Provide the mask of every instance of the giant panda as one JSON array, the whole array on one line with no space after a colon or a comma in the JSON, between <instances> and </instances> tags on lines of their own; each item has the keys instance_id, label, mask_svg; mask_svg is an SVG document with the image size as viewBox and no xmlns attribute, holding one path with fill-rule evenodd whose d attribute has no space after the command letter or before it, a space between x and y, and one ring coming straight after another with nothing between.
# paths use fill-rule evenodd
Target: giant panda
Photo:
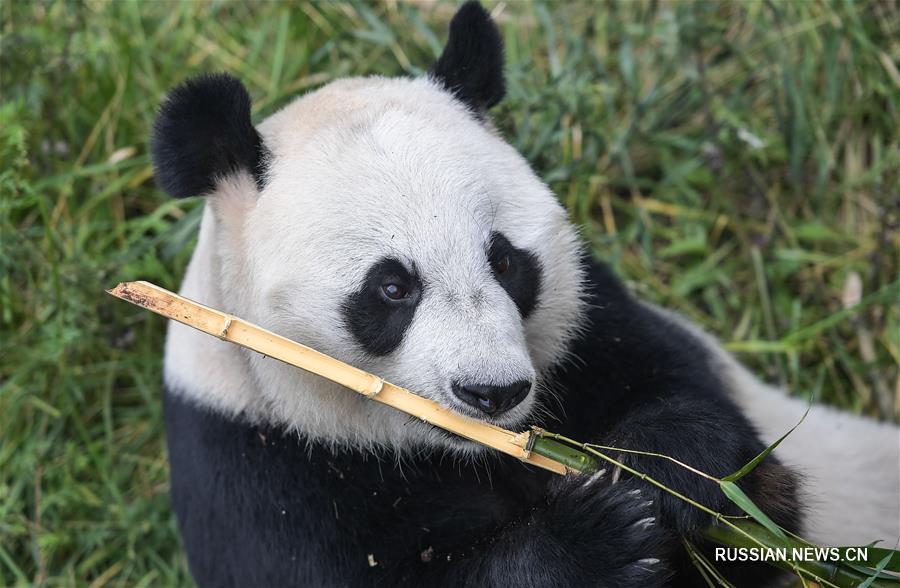
<instances>
[{"instance_id":1,"label":"giant panda","mask_svg":"<svg viewBox=\"0 0 900 588\"><path fill-rule=\"evenodd\" d=\"M671 456L718 477L737 470L798 420L806 407L756 380L709 336L674 314L636 299L607 266L587 253L563 207L522 158L492 127L487 113L504 95L502 41L494 22L479 4L469 1L453 17L444 53L422 78L343 78L299 98L255 127L251 121L249 93L237 79L223 74L194 77L171 91L159 110L151 143L156 180L173 197L207 195L199 238L180 291L185 296L237 315L403 385L465 416L519 431L535 423L577 439ZM171 497L192 574L201 586L451 585L556 586L694 585L699 581L681 544L684 537L709 550L697 532L713 521L701 511L611 467L591 476L555 476L475 445L312 375L172 322L168 328L164 365L164 409L171 474ZM801 428L740 484L759 506L784 527L830 544L858 544L898 538L898 429L816 407ZM620 453L618 458L719 512L739 514L715 485L663 459ZM717 562L727 579L746 586L778 581L774 567Z\"/></svg>"}]
</instances>

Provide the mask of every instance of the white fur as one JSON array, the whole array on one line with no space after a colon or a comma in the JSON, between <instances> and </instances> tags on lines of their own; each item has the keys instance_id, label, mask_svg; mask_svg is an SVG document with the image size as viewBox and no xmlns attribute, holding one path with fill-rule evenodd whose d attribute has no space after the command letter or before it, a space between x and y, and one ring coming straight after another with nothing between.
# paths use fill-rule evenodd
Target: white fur
<instances>
[{"instance_id":1,"label":"white fur","mask_svg":"<svg viewBox=\"0 0 900 588\"><path fill-rule=\"evenodd\" d=\"M880 546L894 548L900 540L900 430L896 425L878 422L817 404L812 406L806 419L775 451L776 457L802 475L801 503L806 505L808 518L804 537L820 544L845 546L864 545L876 540L884 541ZM702 340L714 357L711 369L725 376L734 399L756 428L766 444L774 442L799 422L809 405L805 400L794 398L760 381L723 349L715 339L673 312L650 306L665 320L672 320Z\"/></svg>"},{"instance_id":2,"label":"white fur","mask_svg":"<svg viewBox=\"0 0 900 588\"><path fill-rule=\"evenodd\" d=\"M577 262L578 240L565 211L519 154L429 79L344 79L299 99L258 126L272 158L266 186L260 194L246 174L221 179L205 213L199 242L181 293L214 305L387 378L468 415L475 413L450 392L451 381L503 384L536 377L561 357L580 317L582 274ZM166 355L166 381L172 388L220 410L288 424L307 436L344 444L405 448L452 443L428 427L307 373L172 325ZM369 266L387 255L417 269L428 286L399 348L381 359L366 354L346 329L339 307L358 288ZM523 323L514 303L491 275L485 251L493 231L501 231L515 246L536 254L542 265L542 287L537 307ZM522 403L493 422L508 427L520 427L537 408L537 393L533 392ZM227 366L227 374L212 374L213 366Z\"/></svg>"}]
</instances>

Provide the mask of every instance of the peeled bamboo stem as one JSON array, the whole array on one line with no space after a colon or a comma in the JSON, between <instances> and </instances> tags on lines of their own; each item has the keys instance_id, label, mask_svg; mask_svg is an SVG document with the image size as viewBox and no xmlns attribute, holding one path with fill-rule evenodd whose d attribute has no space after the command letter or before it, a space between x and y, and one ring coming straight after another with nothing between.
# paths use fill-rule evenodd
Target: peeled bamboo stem
<instances>
[{"instance_id":1,"label":"peeled bamboo stem","mask_svg":"<svg viewBox=\"0 0 900 588\"><path fill-rule=\"evenodd\" d=\"M530 432L517 433L459 415L436 403L332 357L269 331L239 318L205 306L148 282L138 281L121 283L107 293L224 340L231 342L321 376L374 400L392 407L465 438L488 446L533 465L564 475L569 469L562 463L527 449Z\"/></svg>"}]
</instances>

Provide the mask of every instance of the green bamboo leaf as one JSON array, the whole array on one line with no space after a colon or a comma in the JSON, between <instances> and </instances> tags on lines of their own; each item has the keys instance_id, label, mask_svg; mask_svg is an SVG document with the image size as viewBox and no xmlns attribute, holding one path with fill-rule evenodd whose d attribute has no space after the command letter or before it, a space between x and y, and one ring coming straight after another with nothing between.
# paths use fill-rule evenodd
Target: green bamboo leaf
<instances>
[{"instance_id":1,"label":"green bamboo leaf","mask_svg":"<svg viewBox=\"0 0 900 588\"><path fill-rule=\"evenodd\" d=\"M752 460L737 471L723 478L722 481L727 482L735 482L754 470L767 456L805 420L812 406L812 397L805 412L799 421L788 431L782 436L770 445Z\"/></svg>"},{"instance_id":2,"label":"green bamboo leaf","mask_svg":"<svg viewBox=\"0 0 900 588\"><path fill-rule=\"evenodd\" d=\"M873 584L879 574L881 574L893 556L893 552L881 560L875 570L875 573L868 578L861 584L860 584L859 588L867 588Z\"/></svg>"},{"instance_id":3,"label":"green bamboo leaf","mask_svg":"<svg viewBox=\"0 0 900 588\"><path fill-rule=\"evenodd\" d=\"M868 557L865 562L859 561L855 562L857 566L864 569L862 564L871 567L877 568L886 558L888 561L885 565L884 570L894 572L900 573L900 553L896 550L885 548L879 548L871 545L865 547ZM852 563L845 557L848 550L856 550L860 547L839 547L842 556L842 560L848 564ZM872 573L871 569L866 572ZM878 564L874 564L877 560Z\"/></svg>"},{"instance_id":4,"label":"green bamboo leaf","mask_svg":"<svg viewBox=\"0 0 900 588\"><path fill-rule=\"evenodd\" d=\"M845 562L841 564L843 570L844 569L855 571L863 575L865 579L872 577L877 580L881 580L895 584L900 584L900 577L894 573L880 572L873 568ZM883 581L878 584L874 584L874 588L885 585Z\"/></svg>"},{"instance_id":5,"label":"green bamboo leaf","mask_svg":"<svg viewBox=\"0 0 900 588\"><path fill-rule=\"evenodd\" d=\"M737 505L745 512L783 541L788 542L788 539L784 532L764 513L760 510L746 494L733 482L733 481L721 480L720 486L725 495Z\"/></svg>"}]
</instances>

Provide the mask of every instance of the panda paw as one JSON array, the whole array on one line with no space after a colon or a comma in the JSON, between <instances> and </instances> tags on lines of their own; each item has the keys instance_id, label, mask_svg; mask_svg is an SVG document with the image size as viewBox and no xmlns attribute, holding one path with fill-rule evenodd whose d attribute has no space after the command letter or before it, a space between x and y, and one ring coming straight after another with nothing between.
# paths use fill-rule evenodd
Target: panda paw
<instances>
[{"instance_id":1,"label":"panda paw","mask_svg":"<svg viewBox=\"0 0 900 588\"><path fill-rule=\"evenodd\" d=\"M591 476L568 476L553 485L550 492L546 520L558 542L577 557L585 585L620 586L628 585L661 586L671 577L671 571L667 563L674 539L672 534L658 525L656 508L647 491L642 491L639 481L631 479L614 483L612 475L602 471Z\"/></svg>"}]
</instances>

